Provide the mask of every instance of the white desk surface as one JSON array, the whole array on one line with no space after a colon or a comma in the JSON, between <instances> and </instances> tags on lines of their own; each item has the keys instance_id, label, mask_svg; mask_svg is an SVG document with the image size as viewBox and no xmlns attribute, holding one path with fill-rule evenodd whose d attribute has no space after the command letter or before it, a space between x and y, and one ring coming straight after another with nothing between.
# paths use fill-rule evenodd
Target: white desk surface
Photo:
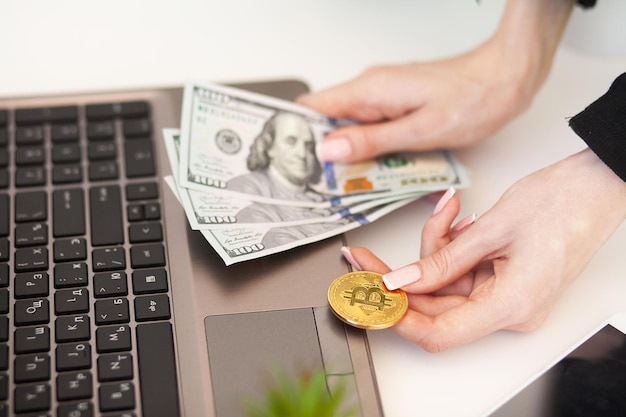
<instances>
[{"instance_id":1,"label":"white desk surface","mask_svg":"<svg viewBox=\"0 0 626 417\"><path fill-rule=\"evenodd\" d=\"M348 79L369 65L433 59L465 51L488 37L497 25L504 2L492 0L329 0L303 1L285 0L181 1L147 0L92 2L81 0L7 0L0 7L0 97L157 86L181 85L187 78L201 78L218 82L229 82L287 78L301 78L315 90ZM626 227L620 228L560 300L542 328L527 335L501 331L468 345L438 354L428 354L389 331L368 332L385 414L389 417L424 416L480 416L612 313L626 309ZM482 144L456 153L471 173L472 187L458 192L463 205L461 216L487 210L508 186L520 177L582 148L582 142L567 128L566 117L572 116L604 92L615 77L626 70L626 52L618 55L597 54L572 46L578 34L569 35L557 55L553 71L529 111ZM431 202L417 201L375 223L347 234L350 246L369 246L394 268L418 259L420 230L433 208Z\"/></svg>"}]
</instances>

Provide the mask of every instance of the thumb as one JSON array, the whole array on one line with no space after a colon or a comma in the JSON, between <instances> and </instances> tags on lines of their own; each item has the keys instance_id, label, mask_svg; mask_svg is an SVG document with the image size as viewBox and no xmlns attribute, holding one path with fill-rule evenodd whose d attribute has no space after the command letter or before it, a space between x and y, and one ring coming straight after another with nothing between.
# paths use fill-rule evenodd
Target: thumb
<instances>
[{"instance_id":1,"label":"thumb","mask_svg":"<svg viewBox=\"0 0 626 417\"><path fill-rule=\"evenodd\" d=\"M328 162L342 162L349 163L372 159L379 156L400 151L425 151L435 148L435 144L430 139L424 140L426 132L422 125L423 118L418 114L402 116L397 119L381 122L347 126L333 131L318 145L317 152L319 159Z\"/></svg>"},{"instance_id":2,"label":"thumb","mask_svg":"<svg viewBox=\"0 0 626 417\"><path fill-rule=\"evenodd\" d=\"M383 280L388 289L393 290L401 287L409 293L428 293L439 290L454 282L470 271L483 261L490 251L481 238L481 232L471 229L429 256L418 261L383 275Z\"/></svg>"}]
</instances>

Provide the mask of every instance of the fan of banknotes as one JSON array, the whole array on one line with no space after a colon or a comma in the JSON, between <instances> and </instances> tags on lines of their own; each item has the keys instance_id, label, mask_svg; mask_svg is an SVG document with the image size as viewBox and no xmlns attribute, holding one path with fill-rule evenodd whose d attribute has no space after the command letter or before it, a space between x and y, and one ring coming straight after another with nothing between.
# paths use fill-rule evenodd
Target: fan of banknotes
<instances>
[{"instance_id":1,"label":"fan of banknotes","mask_svg":"<svg viewBox=\"0 0 626 417\"><path fill-rule=\"evenodd\" d=\"M353 122L333 119L291 102L230 87L202 82L188 82L185 87L180 128L163 129L163 133L173 174L165 178L183 206L191 229L199 230L227 265L262 257L321 240L367 224L427 194L453 187L468 186L467 174L451 153L444 151L393 154L373 160L354 164L320 163L315 152L316 146L330 131Z\"/></svg>"}]
</instances>

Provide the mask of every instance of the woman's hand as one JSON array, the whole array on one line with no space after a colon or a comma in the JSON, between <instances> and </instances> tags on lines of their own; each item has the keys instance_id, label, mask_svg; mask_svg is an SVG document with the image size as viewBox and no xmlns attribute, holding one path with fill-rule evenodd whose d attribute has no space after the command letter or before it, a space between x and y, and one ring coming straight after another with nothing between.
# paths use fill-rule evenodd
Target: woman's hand
<instances>
[{"instance_id":1,"label":"woman's hand","mask_svg":"<svg viewBox=\"0 0 626 417\"><path fill-rule=\"evenodd\" d=\"M471 224L450 228L460 209L459 199L449 191L443 196L434 215L427 221L422 234L421 260L390 273L387 266L367 249L354 247L350 252L353 261L363 269L383 273L385 283L391 288L402 287L409 296L409 312L393 329L400 335L432 352L440 351L469 342L500 329L531 331L539 326L568 285L577 277L593 255L626 218L626 184L607 167L588 149L532 174L510 187L492 208Z\"/></svg>"},{"instance_id":2,"label":"woman's hand","mask_svg":"<svg viewBox=\"0 0 626 417\"><path fill-rule=\"evenodd\" d=\"M334 131L319 145L318 156L326 161L355 162L398 151L418 151L466 146L488 137L529 106L535 94L547 76L558 44L574 4L574 0L509 0L500 27L490 39L470 52L453 58L430 62L388 66L379 66L368 69L355 79L323 91L299 97L298 101L332 117L352 119L361 123Z\"/></svg>"}]
</instances>

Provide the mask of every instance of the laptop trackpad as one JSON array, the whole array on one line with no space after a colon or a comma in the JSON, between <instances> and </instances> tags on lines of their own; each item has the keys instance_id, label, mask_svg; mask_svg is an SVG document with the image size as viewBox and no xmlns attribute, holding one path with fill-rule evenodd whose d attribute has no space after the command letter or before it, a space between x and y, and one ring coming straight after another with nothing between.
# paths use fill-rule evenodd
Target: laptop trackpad
<instances>
[{"instance_id":1,"label":"laptop trackpad","mask_svg":"<svg viewBox=\"0 0 626 417\"><path fill-rule=\"evenodd\" d=\"M327 385L332 389L340 380L348 389L349 395L346 402L350 406L359 404L344 325L334 317L328 307L319 307L211 316L204 318L216 413L217 417L228 417L245 415L245 403L251 401L257 403L265 401L269 386L275 386L274 379L277 372L282 372L291 377L301 376L306 373L324 370L327 375Z\"/></svg>"}]
</instances>

